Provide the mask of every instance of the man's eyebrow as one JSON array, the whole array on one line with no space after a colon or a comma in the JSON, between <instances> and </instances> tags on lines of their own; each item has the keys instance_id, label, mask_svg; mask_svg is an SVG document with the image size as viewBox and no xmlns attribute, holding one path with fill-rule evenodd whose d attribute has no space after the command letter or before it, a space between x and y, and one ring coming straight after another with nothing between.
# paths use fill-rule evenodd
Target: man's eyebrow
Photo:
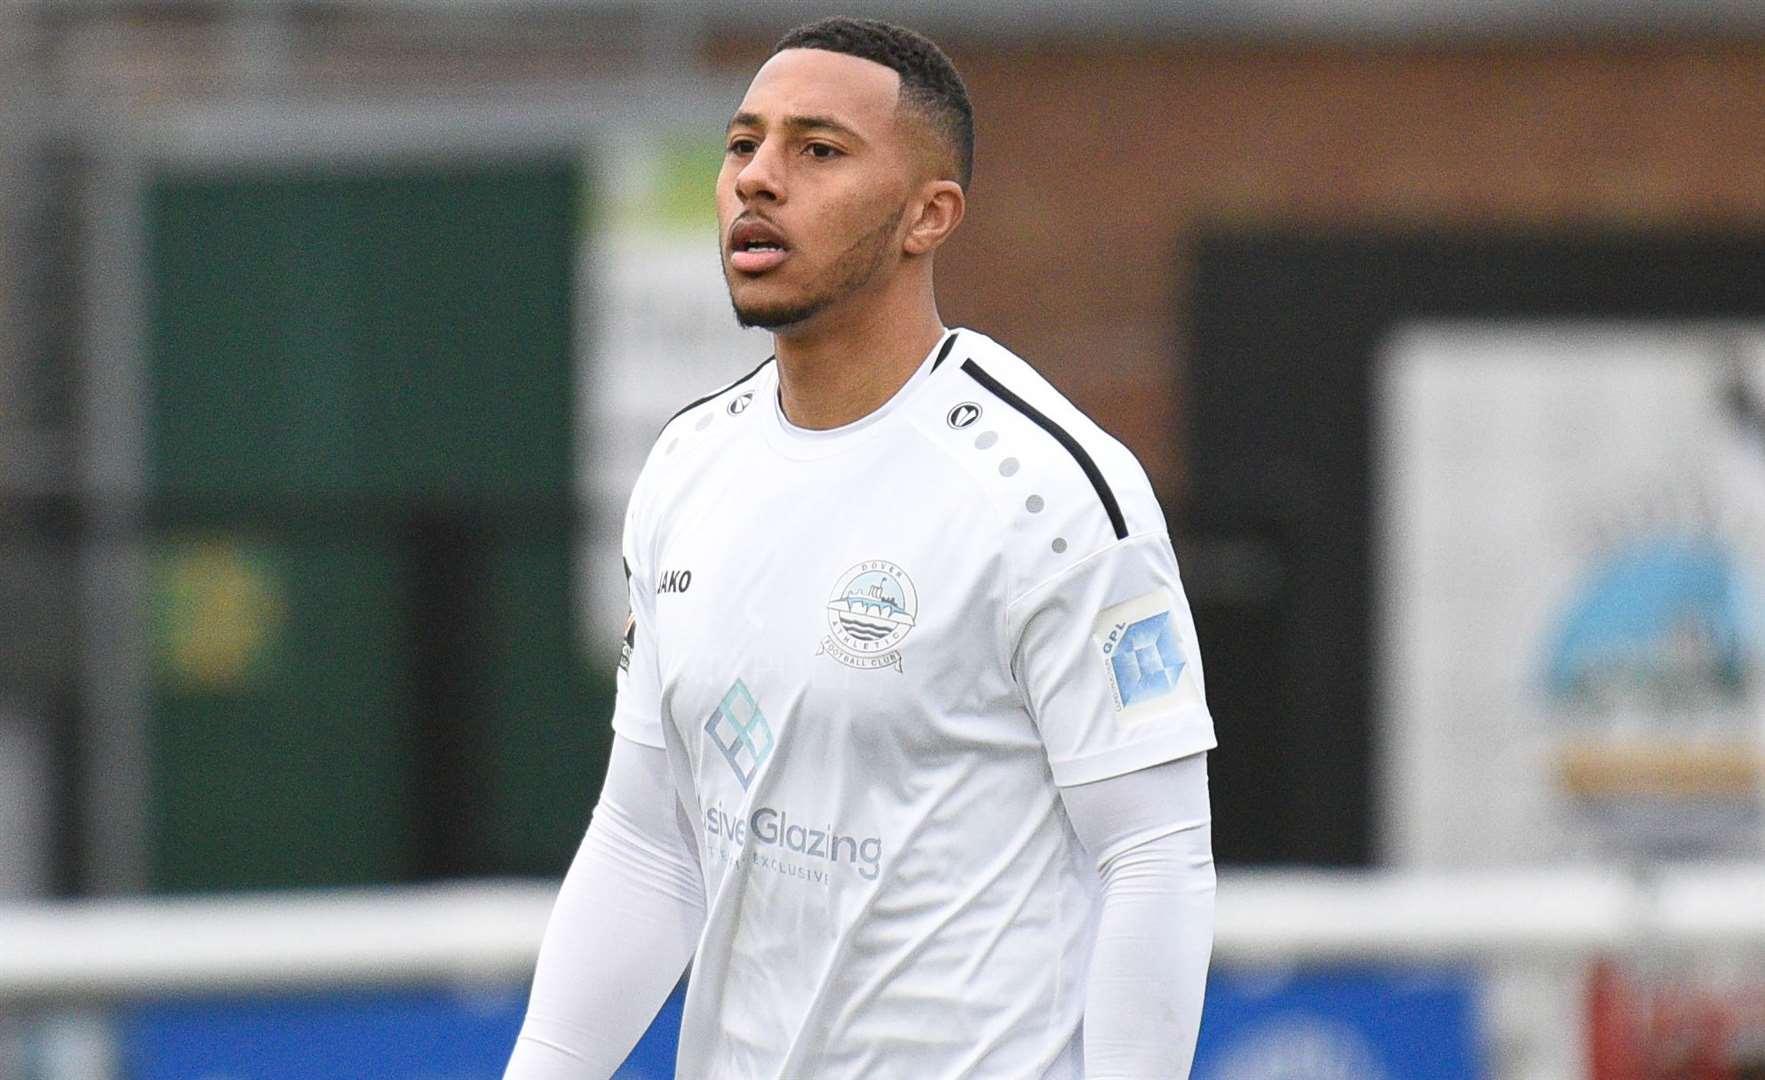
<instances>
[{"instance_id":1,"label":"man's eyebrow","mask_svg":"<svg viewBox=\"0 0 1765 1080\"><path fill-rule=\"evenodd\" d=\"M834 132L860 142L866 141L860 134L849 126L831 117L820 115L789 115L780 120L779 126L785 129L799 132L817 130ZM729 131L739 127L763 128L767 126L764 119L760 115L750 112L737 112L728 126Z\"/></svg>"}]
</instances>

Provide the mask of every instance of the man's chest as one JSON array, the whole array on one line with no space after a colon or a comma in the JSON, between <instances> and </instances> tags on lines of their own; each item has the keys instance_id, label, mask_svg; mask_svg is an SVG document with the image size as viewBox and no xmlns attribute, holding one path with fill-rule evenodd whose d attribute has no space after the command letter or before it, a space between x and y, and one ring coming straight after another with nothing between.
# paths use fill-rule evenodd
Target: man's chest
<instances>
[{"instance_id":1,"label":"man's chest","mask_svg":"<svg viewBox=\"0 0 1765 1080\"><path fill-rule=\"evenodd\" d=\"M1003 646L1000 549L988 511L956 486L873 465L844 471L827 466L760 474L733 469L681 495L657 539L654 566L655 624L664 716L699 765L713 752L726 758L744 789L782 743L806 757L857 756L909 766L924 755L997 736L996 714L1012 688Z\"/></svg>"}]
</instances>

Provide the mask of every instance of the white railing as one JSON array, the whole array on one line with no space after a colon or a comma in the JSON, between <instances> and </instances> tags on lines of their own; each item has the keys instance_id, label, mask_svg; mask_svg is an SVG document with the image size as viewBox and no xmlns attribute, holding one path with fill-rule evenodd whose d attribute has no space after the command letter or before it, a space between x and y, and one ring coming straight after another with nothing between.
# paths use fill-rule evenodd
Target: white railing
<instances>
[{"instance_id":1,"label":"white railing","mask_svg":"<svg viewBox=\"0 0 1765 1080\"><path fill-rule=\"evenodd\" d=\"M556 890L551 884L521 882L157 899L0 905L0 1004L61 999L121 999L203 991L526 979ZM1230 871L1221 873L1215 955L1218 964L1378 961L1563 961L1634 950L1661 952L1765 948L1765 865L1672 869L1644 879L1607 871L1560 870L1474 873L1374 873Z\"/></svg>"},{"instance_id":2,"label":"white railing","mask_svg":"<svg viewBox=\"0 0 1765 1080\"><path fill-rule=\"evenodd\" d=\"M556 888L546 884L511 883L237 895L0 906L0 1003L33 999L138 998L212 990L270 990L488 980L524 981L529 975Z\"/></svg>"}]
</instances>

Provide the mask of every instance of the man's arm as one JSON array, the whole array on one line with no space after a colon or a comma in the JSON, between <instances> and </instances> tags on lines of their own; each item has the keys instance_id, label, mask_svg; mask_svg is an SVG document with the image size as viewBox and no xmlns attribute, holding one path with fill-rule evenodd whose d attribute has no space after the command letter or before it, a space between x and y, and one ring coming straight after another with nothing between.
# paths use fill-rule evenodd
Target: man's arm
<instances>
[{"instance_id":1,"label":"man's arm","mask_svg":"<svg viewBox=\"0 0 1765 1080\"><path fill-rule=\"evenodd\" d=\"M1103 883L1102 911L1089 976L1084 1028L1085 1076L1090 1080L1187 1078L1193 1061L1213 938L1215 884L1205 752L1098 781L1060 788L1074 831L1098 865Z\"/></svg>"},{"instance_id":2,"label":"man's arm","mask_svg":"<svg viewBox=\"0 0 1765 1080\"><path fill-rule=\"evenodd\" d=\"M542 943L525 1021L504 1080L604 1080L613 1074L651 1023L693 954L705 917L703 886L690 833L674 794L665 751L616 735L603 791L584 840L563 883Z\"/></svg>"}]
</instances>

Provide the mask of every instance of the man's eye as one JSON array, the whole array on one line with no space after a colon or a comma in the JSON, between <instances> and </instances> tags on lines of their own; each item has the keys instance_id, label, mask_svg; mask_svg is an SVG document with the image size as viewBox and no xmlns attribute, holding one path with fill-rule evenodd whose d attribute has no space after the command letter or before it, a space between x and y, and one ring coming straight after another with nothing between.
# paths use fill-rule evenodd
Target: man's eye
<instances>
[{"instance_id":1,"label":"man's eye","mask_svg":"<svg viewBox=\"0 0 1765 1080\"><path fill-rule=\"evenodd\" d=\"M824 160L832 159L840 155L840 150L827 144L817 143L810 143L805 147L805 152L813 157Z\"/></svg>"},{"instance_id":2,"label":"man's eye","mask_svg":"<svg viewBox=\"0 0 1765 1080\"><path fill-rule=\"evenodd\" d=\"M746 156L753 152L756 145L753 139L739 138L730 141L727 148L728 153Z\"/></svg>"}]
</instances>

